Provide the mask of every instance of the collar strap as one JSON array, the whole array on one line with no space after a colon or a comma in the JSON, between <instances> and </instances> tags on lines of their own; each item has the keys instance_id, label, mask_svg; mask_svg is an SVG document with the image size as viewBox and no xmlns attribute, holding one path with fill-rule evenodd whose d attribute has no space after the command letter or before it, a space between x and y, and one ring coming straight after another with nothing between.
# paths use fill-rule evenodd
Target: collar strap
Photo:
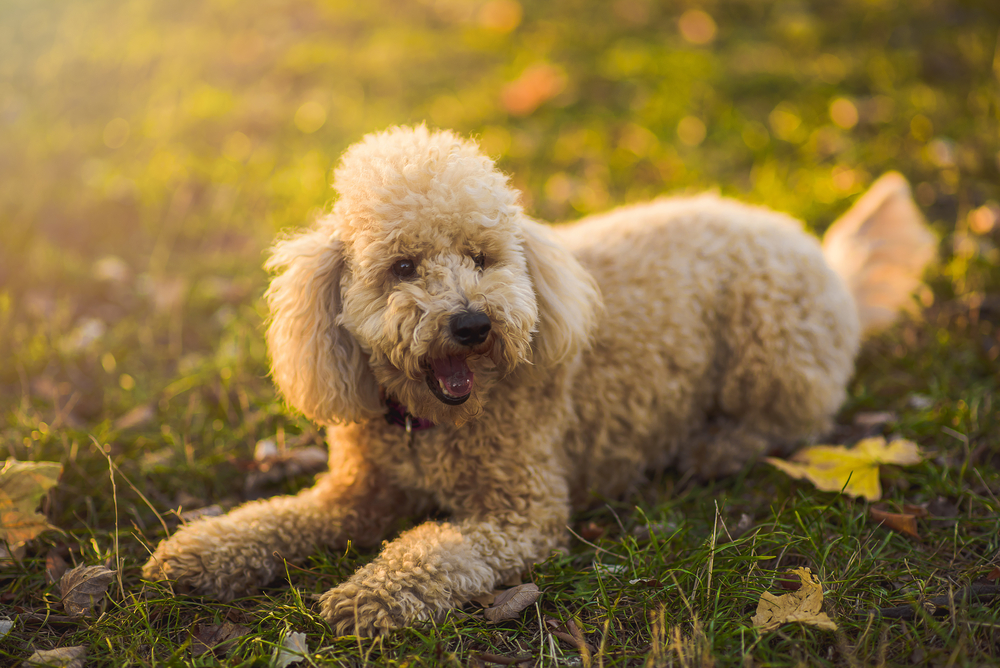
<instances>
[{"instance_id":1,"label":"collar strap","mask_svg":"<svg viewBox=\"0 0 1000 668\"><path fill-rule=\"evenodd\" d=\"M385 415L386 421L390 424L404 428L407 433L429 429L435 427L434 423L427 419L413 416L407 411L405 407L392 399L387 397L385 400L387 411Z\"/></svg>"}]
</instances>

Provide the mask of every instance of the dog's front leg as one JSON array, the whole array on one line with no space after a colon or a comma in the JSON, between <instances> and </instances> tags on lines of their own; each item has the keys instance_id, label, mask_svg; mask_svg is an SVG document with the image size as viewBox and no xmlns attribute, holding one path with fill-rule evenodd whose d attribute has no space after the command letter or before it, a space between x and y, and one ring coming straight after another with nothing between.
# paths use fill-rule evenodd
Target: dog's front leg
<instances>
[{"instance_id":1,"label":"dog's front leg","mask_svg":"<svg viewBox=\"0 0 1000 668\"><path fill-rule=\"evenodd\" d=\"M159 545L143 568L144 578L151 580L174 580L181 589L226 600L252 592L274 579L284 568L283 560L302 561L321 545L342 547L349 538L360 545L376 545L393 521L402 515L420 510L420 503L388 482L379 470L363 458L350 443L331 447L331 470L314 487L294 496L286 496L248 503L223 516L200 520L186 526Z\"/></svg>"},{"instance_id":2,"label":"dog's front leg","mask_svg":"<svg viewBox=\"0 0 1000 668\"><path fill-rule=\"evenodd\" d=\"M428 522L406 532L385 547L380 555L346 582L326 593L321 600L321 612L337 634L378 635L422 619L438 618L447 610L463 604L475 595L489 591L512 575L520 573L533 563L543 560L563 542L569 507L565 480L549 471L530 465L518 470L516 479L457 495L448 506L462 509L451 522Z\"/></svg>"}]
</instances>

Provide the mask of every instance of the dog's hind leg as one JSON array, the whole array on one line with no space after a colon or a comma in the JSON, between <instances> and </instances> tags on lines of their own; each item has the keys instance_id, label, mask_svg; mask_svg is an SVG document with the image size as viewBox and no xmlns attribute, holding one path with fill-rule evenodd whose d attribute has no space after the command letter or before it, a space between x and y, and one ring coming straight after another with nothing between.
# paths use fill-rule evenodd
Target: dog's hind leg
<instances>
[{"instance_id":1,"label":"dog's hind leg","mask_svg":"<svg viewBox=\"0 0 1000 668\"><path fill-rule=\"evenodd\" d=\"M393 521L405 513L414 511L419 504L387 482L379 472L359 456L350 457L341 448L331 458L332 470L314 487L294 496L286 496L248 503L223 516L200 520L187 525L159 545L143 568L143 576L149 580L167 579L176 582L180 589L225 600L253 592L282 574L285 560L293 562L304 560L320 545L342 547L348 539L362 545L376 545Z\"/></svg>"},{"instance_id":2,"label":"dog's hind leg","mask_svg":"<svg viewBox=\"0 0 1000 668\"><path fill-rule=\"evenodd\" d=\"M761 239L761 247L771 242L766 252L758 250L756 266L747 263L747 272L729 287L720 318L715 373L714 415L681 452L678 467L705 478L737 472L746 462L768 450L787 451L804 440L826 432L844 399L860 340L860 326L852 299L842 281L826 266L814 240L801 237Z\"/></svg>"}]
</instances>

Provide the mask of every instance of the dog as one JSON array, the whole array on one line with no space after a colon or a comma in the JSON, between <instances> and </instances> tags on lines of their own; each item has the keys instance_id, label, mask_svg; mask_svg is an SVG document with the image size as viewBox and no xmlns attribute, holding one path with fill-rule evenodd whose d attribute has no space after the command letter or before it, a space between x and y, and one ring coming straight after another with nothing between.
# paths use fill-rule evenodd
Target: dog
<instances>
[{"instance_id":1,"label":"dog","mask_svg":"<svg viewBox=\"0 0 1000 668\"><path fill-rule=\"evenodd\" d=\"M551 228L526 217L507 177L469 140L421 126L371 134L346 151L333 179L339 197L330 215L276 243L266 267L275 274L265 297L271 310L266 336L274 381L289 404L328 429L329 473L301 494L247 503L228 514L187 524L158 546L142 572L148 580L169 579L189 591L227 600L252 592L284 573L284 560L302 561L318 547L377 546L397 520L438 510L451 519L424 522L384 544L378 557L320 598L321 613L338 634L375 635L440 615L516 575L564 544L569 515L593 498L627 495L649 472L670 467L705 479L733 473L766 451L784 452L827 431L843 401L863 333L888 324L910 299L937 247L899 174L886 174L818 242L793 218L712 195L662 199Z\"/></svg>"}]
</instances>

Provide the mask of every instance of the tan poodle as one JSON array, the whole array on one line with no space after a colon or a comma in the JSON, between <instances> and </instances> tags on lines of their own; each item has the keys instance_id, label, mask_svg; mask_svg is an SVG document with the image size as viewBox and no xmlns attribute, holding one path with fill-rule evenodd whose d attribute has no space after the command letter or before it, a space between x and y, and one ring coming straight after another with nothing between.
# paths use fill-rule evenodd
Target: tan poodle
<instances>
[{"instance_id":1,"label":"tan poodle","mask_svg":"<svg viewBox=\"0 0 1000 668\"><path fill-rule=\"evenodd\" d=\"M330 472L313 488L296 495L248 503L227 515L193 522L159 545L143 572L148 579L170 578L189 590L228 600L251 591L284 573L283 559L300 562L319 546L378 545L397 518L438 510L450 513L451 520L425 522L385 544L377 558L321 598L321 612L339 634L373 635L446 612L538 562L564 543L570 514L594 496L619 497L641 482L646 472L670 466L705 477L732 473L766 450L784 450L826 431L843 400L863 330L888 322L906 302L936 249L900 175L887 175L829 231L823 246L790 217L709 195L658 200L550 229L526 217L506 176L471 141L418 126L370 135L348 150L334 176L339 198L330 217L277 243L266 266L276 274L266 296L272 313L267 335L275 382L291 405L328 428Z\"/></svg>"}]
</instances>

